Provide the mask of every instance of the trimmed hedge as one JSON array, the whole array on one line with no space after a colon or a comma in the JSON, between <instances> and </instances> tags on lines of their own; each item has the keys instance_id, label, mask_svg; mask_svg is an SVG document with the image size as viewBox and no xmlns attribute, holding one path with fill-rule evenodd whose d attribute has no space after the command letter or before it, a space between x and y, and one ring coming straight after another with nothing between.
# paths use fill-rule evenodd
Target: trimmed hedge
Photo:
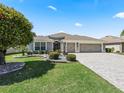
<instances>
[{"instance_id":1,"label":"trimmed hedge","mask_svg":"<svg viewBox=\"0 0 124 93\"><path fill-rule=\"evenodd\" d=\"M76 61L76 55L74 54L68 54L66 57L67 60L70 61Z\"/></svg>"},{"instance_id":2,"label":"trimmed hedge","mask_svg":"<svg viewBox=\"0 0 124 93\"><path fill-rule=\"evenodd\" d=\"M106 52L109 53L113 53L114 52L114 48L106 48Z\"/></svg>"},{"instance_id":3,"label":"trimmed hedge","mask_svg":"<svg viewBox=\"0 0 124 93\"><path fill-rule=\"evenodd\" d=\"M59 59L59 57L60 53L56 52L50 52L49 54L49 58L52 59Z\"/></svg>"},{"instance_id":4,"label":"trimmed hedge","mask_svg":"<svg viewBox=\"0 0 124 93\"><path fill-rule=\"evenodd\" d=\"M48 54L48 51L46 50L37 50L33 51L33 54Z\"/></svg>"},{"instance_id":5,"label":"trimmed hedge","mask_svg":"<svg viewBox=\"0 0 124 93\"><path fill-rule=\"evenodd\" d=\"M39 50L39 54L44 54L44 51L41 50L40 52Z\"/></svg>"},{"instance_id":6,"label":"trimmed hedge","mask_svg":"<svg viewBox=\"0 0 124 93\"><path fill-rule=\"evenodd\" d=\"M33 54L39 54L39 52L40 51L37 50L33 51Z\"/></svg>"}]
</instances>

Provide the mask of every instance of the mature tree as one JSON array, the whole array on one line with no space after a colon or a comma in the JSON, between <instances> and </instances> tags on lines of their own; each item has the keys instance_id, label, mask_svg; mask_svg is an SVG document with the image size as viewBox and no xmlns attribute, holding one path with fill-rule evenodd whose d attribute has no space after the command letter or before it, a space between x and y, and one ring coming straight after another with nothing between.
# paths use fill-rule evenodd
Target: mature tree
<instances>
[{"instance_id":1,"label":"mature tree","mask_svg":"<svg viewBox=\"0 0 124 93\"><path fill-rule=\"evenodd\" d=\"M35 37L37 36L35 32L32 32L34 38Z\"/></svg>"},{"instance_id":2,"label":"mature tree","mask_svg":"<svg viewBox=\"0 0 124 93\"><path fill-rule=\"evenodd\" d=\"M124 31L123 29L120 35L120 36L124 36Z\"/></svg>"},{"instance_id":3,"label":"mature tree","mask_svg":"<svg viewBox=\"0 0 124 93\"><path fill-rule=\"evenodd\" d=\"M33 35L31 31L32 27L32 24L28 21L30 20L26 19L24 15L12 8L6 6L2 4L0 4L0 64L5 64L5 56L6 50L12 47L15 47L23 45L25 46L31 42L32 42L33 38Z\"/></svg>"},{"instance_id":4,"label":"mature tree","mask_svg":"<svg viewBox=\"0 0 124 93\"><path fill-rule=\"evenodd\" d=\"M16 47L16 49L21 51L23 56L25 56L25 54L28 50L27 46L23 45L20 45ZM36 36L36 33L34 32L32 32L33 37L37 37ZM27 39L32 39L32 37L30 38Z\"/></svg>"}]
</instances>

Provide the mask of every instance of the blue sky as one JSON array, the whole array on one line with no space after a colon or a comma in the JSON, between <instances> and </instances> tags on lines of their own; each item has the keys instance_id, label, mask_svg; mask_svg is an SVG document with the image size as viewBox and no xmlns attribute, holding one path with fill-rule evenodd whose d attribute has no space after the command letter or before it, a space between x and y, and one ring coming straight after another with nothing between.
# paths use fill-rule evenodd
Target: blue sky
<instances>
[{"instance_id":1,"label":"blue sky","mask_svg":"<svg viewBox=\"0 0 124 93\"><path fill-rule=\"evenodd\" d=\"M119 36L120 33L123 28L124 30L124 0L0 0L0 2L11 7L12 7L21 12L31 21L34 27L33 30L36 34L41 35L47 35L58 32L65 32L71 34L76 34L83 35L100 38L101 37L108 35L112 35Z\"/></svg>"}]
</instances>

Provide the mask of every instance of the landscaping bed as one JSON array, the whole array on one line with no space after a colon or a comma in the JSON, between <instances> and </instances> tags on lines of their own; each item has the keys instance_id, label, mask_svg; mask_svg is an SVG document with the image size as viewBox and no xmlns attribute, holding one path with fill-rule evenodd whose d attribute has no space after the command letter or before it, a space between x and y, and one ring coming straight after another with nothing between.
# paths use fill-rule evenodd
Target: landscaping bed
<instances>
[{"instance_id":1,"label":"landscaping bed","mask_svg":"<svg viewBox=\"0 0 124 93\"><path fill-rule=\"evenodd\" d=\"M25 63L21 62L16 62L18 63L7 63L4 65L0 65L0 75L6 74L12 72L22 69L24 67Z\"/></svg>"}]
</instances>

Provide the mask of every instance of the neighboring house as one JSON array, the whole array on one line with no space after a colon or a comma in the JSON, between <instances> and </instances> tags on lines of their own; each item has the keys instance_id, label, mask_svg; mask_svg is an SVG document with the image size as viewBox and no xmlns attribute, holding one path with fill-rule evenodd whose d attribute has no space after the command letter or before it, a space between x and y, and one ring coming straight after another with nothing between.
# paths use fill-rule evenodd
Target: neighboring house
<instances>
[{"instance_id":1,"label":"neighboring house","mask_svg":"<svg viewBox=\"0 0 124 93\"><path fill-rule=\"evenodd\" d=\"M38 51L42 50L46 50L51 51L56 50L60 50L64 52L70 52L68 53L73 52L71 53L78 52L76 53L83 52L101 52L105 51L103 49L103 41L98 39L93 38L85 36L73 35L68 34L64 33L56 33L58 34L54 34L47 36L40 36L34 37L34 39L33 43L29 45L29 49L34 51L37 50L35 51L40 50Z\"/></svg>"},{"instance_id":2,"label":"neighboring house","mask_svg":"<svg viewBox=\"0 0 124 93\"><path fill-rule=\"evenodd\" d=\"M101 38L104 42L105 49L106 48L114 48L114 52L124 52L124 38L122 37L111 36L107 36L102 38Z\"/></svg>"}]
</instances>

